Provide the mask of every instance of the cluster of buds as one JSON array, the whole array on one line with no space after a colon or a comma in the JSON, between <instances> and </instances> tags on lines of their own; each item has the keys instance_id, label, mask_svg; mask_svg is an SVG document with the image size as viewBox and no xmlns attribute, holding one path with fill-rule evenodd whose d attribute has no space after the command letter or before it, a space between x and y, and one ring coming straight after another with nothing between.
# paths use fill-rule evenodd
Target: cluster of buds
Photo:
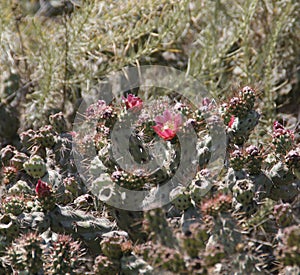
<instances>
[{"instance_id":1,"label":"cluster of buds","mask_svg":"<svg viewBox=\"0 0 300 275\"><path fill-rule=\"evenodd\" d=\"M97 121L99 123L103 124L108 127L113 126L116 120L117 116L116 110L115 110L113 106L107 105L105 101L103 100L98 100L97 102L89 106L86 111L86 115L88 119L92 119Z\"/></svg>"},{"instance_id":2,"label":"cluster of buds","mask_svg":"<svg viewBox=\"0 0 300 275\"><path fill-rule=\"evenodd\" d=\"M238 96L236 97L231 98L231 99L226 109L226 113L228 117L229 113L232 116L243 118L247 116L248 112L252 110L254 106L255 100L255 94L254 90L250 87L248 86L244 86L239 92Z\"/></svg>"},{"instance_id":3,"label":"cluster of buds","mask_svg":"<svg viewBox=\"0 0 300 275\"><path fill-rule=\"evenodd\" d=\"M3 208L6 213L10 213L16 216L20 215L24 210L25 208L25 202L23 197L19 196L8 196L3 199L2 203L1 203Z\"/></svg>"},{"instance_id":4,"label":"cluster of buds","mask_svg":"<svg viewBox=\"0 0 300 275\"><path fill-rule=\"evenodd\" d=\"M253 89L247 86L241 89L238 96L231 99L228 104L223 104L221 107L221 112L224 122L228 127L228 131L231 136L231 140L234 144L241 145L247 140L251 132L258 123L260 115L253 109L255 101L255 93Z\"/></svg>"},{"instance_id":5,"label":"cluster of buds","mask_svg":"<svg viewBox=\"0 0 300 275\"><path fill-rule=\"evenodd\" d=\"M240 148L236 148L230 155L230 165L234 170L239 171L243 169L244 167L245 162L245 158L241 150L238 149Z\"/></svg>"},{"instance_id":6,"label":"cluster of buds","mask_svg":"<svg viewBox=\"0 0 300 275\"><path fill-rule=\"evenodd\" d=\"M277 121L275 121L273 125L273 137L272 142L275 148L276 153L277 153L284 156L285 154L293 148L294 139L294 135L293 131L287 129L281 124Z\"/></svg>"},{"instance_id":7,"label":"cluster of buds","mask_svg":"<svg viewBox=\"0 0 300 275\"><path fill-rule=\"evenodd\" d=\"M52 148L55 143L55 133L52 126L50 125L46 125L42 127L38 131L33 138L34 143L35 143L44 147L51 148Z\"/></svg>"},{"instance_id":8,"label":"cluster of buds","mask_svg":"<svg viewBox=\"0 0 300 275\"><path fill-rule=\"evenodd\" d=\"M246 148L246 167L250 175L256 175L260 173L263 159L261 152L257 146L251 145Z\"/></svg>"},{"instance_id":9,"label":"cluster of buds","mask_svg":"<svg viewBox=\"0 0 300 275\"><path fill-rule=\"evenodd\" d=\"M121 187L133 190L141 190L143 187L147 179L148 179L144 172L142 170L138 170L134 173L128 173L122 170L118 170L118 171L113 172L111 176L112 180L118 184Z\"/></svg>"},{"instance_id":10,"label":"cluster of buds","mask_svg":"<svg viewBox=\"0 0 300 275\"><path fill-rule=\"evenodd\" d=\"M230 154L230 160L229 158L230 165L235 171L239 171L245 169L246 169L250 176L251 175L256 175L260 173L263 159L262 153L260 149L256 146L254 145L249 145L251 146L246 147L245 151L240 150L236 145L234 149Z\"/></svg>"},{"instance_id":11,"label":"cluster of buds","mask_svg":"<svg viewBox=\"0 0 300 275\"><path fill-rule=\"evenodd\" d=\"M232 197L229 195L224 194L220 193L221 194L218 194L214 197L203 202L201 206L201 211L202 211L204 215L209 215L215 217L216 217L221 213L225 213L229 211L230 211L232 202Z\"/></svg>"},{"instance_id":12,"label":"cluster of buds","mask_svg":"<svg viewBox=\"0 0 300 275\"><path fill-rule=\"evenodd\" d=\"M15 167L11 166L6 166L4 167L3 167L1 172L2 182L5 185L9 185L15 183L17 178L18 171Z\"/></svg>"}]
</instances>

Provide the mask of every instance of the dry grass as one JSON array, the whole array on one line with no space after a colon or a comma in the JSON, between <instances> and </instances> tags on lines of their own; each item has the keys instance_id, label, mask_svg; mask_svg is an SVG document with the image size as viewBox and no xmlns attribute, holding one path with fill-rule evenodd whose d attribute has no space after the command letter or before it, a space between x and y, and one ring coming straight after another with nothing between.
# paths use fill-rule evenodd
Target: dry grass
<instances>
[{"instance_id":1,"label":"dry grass","mask_svg":"<svg viewBox=\"0 0 300 275\"><path fill-rule=\"evenodd\" d=\"M125 66L136 66L146 64L162 64L176 67L202 80L207 89L216 97L222 99L230 96L238 86L249 84L259 90L265 120L273 119L276 111L276 101L281 94L291 91L296 80L297 66L299 66L300 44L299 4L295 1L256 0L202 1L133 0L120 2L111 0L103 1L86 1L70 15L63 15L50 18L35 16L27 8L36 1L16 1L0 0L0 8L2 12L0 20L1 46L0 66L1 74L1 97L4 98L17 91L14 87L21 88L16 92L20 110L24 112L23 124L25 128L31 125L38 126L46 120L47 115L57 109L69 109L77 104L82 94L86 93L111 71L119 70ZM11 77L16 86L9 86L6 80Z\"/></svg>"}]
</instances>

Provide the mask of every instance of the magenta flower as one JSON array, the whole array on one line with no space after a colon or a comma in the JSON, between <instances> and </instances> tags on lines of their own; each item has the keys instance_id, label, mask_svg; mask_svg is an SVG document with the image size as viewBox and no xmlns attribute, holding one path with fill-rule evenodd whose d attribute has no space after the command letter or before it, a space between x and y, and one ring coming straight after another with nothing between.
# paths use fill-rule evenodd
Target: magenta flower
<instances>
[{"instance_id":1,"label":"magenta flower","mask_svg":"<svg viewBox=\"0 0 300 275\"><path fill-rule=\"evenodd\" d=\"M182 124L182 118L180 114L174 114L169 111L170 110L165 110L162 116L157 116L155 119L156 125L152 126L154 130L159 136L165 140L172 140L176 135L179 129Z\"/></svg>"},{"instance_id":2,"label":"magenta flower","mask_svg":"<svg viewBox=\"0 0 300 275\"><path fill-rule=\"evenodd\" d=\"M127 109L141 110L143 106L143 102L141 98L136 96L132 94L128 94L126 99L123 96L123 101L125 102L126 108Z\"/></svg>"},{"instance_id":3,"label":"magenta flower","mask_svg":"<svg viewBox=\"0 0 300 275\"><path fill-rule=\"evenodd\" d=\"M231 118L228 124L228 127L231 128L232 128L233 125L235 121L235 117L233 116L231 116Z\"/></svg>"},{"instance_id":4,"label":"magenta flower","mask_svg":"<svg viewBox=\"0 0 300 275\"><path fill-rule=\"evenodd\" d=\"M41 198L42 198L50 196L52 192L51 193L51 189L47 183L42 181L42 180L39 179L35 189L36 193L40 199Z\"/></svg>"}]
</instances>

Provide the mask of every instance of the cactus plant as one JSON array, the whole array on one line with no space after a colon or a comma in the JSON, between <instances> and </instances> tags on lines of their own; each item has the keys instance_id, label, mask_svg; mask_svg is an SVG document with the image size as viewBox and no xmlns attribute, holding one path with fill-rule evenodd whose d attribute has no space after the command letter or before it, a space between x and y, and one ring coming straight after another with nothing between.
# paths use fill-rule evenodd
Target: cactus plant
<instances>
[{"instance_id":1,"label":"cactus plant","mask_svg":"<svg viewBox=\"0 0 300 275\"><path fill-rule=\"evenodd\" d=\"M49 117L50 124L52 125L54 130L58 133L63 133L67 131L67 124L63 114L61 113L63 112L59 112L59 113L54 114Z\"/></svg>"},{"instance_id":2,"label":"cactus plant","mask_svg":"<svg viewBox=\"0 0 300 275\"><path fill-rule=\"evenodd\" d=\"M74 240L70 236L64 235L58 235L57 240L52 243L48 250L49 256L44 260L46 261L45 265L45 269L48 274L79 274L80 272L84 272L84 268L82 256L83 256L85 252L80 243Z\"/></svg>"},{"instance_id":3,"label":"cactus plant","mask_svg":"<svg viewBox=\"0 0 300 275\"><path fill-rule=\"evenodd\" d=\"M2 174L0 233L0 275L14 272L34 274L84 274L158 274L170 272L178 274L243 274L255 271L270 272L279 261L278 273L293 269L299 262L297 242L299 233L295 226L299 218L299 145L293 132L277 122L273 125L272 146L256 145L251 135L259 120L260 115L255 109L256 92L247 85L221 106L205 97L202 106L197 107L172 95L159 98L151 110L147 110L145 101L139 96L127 93L119 104L116 99L109 104L100 100L88 107L84 115L88 123L95 126L95 134L89 131L79 132L68 132L67 122L61 112L50 116L50 125L39 126L20 133L20 143L2 148L0 153ZM210 165L210 158L214 155L213 132L209 132L206 118L215 109L223 119L228 137L227 150L221 172L215 177L214 172ZM190 156L185 156L180 137L188 135L187 128L195 132L195 173L190 176L188 168L180 174L177 170L183 162L190 161ZM120 135L113 136L115 130L120 134L129 120L133 129L128 135L128 153L138 166L127 170L127 162L120 163L118 157L123 155L122 148L113 143L114 138L123 141ZM171 182L170 192L162 195L170 201L164 207L146 210L153 195L157 195L164 184L175 176L179 183ZM35 250L42 254L35 267L32 259L21 249L17 250L21 243L25 247L33 239L29 235L36 236ZM136 197L131 201L121 192L119 187L137 191L151 192L139 205L134 205ZM74 164L76 155L82 156L87 174L81 175ZM139 168L149 162L155 165L149 169ZM138 211L121 209L136 206ZM87 264L83 266L83 253L87 259ZM83 252L79 240L87 249ZM212 122L218 122L213 115ZM4 252L8 247L9 255Z\"/></svg>"},{"instance_id":4,"label":"cactus plant","mask_svg":"<svg viewBox=\"0 0 300 275\"><path fill-rule=\"evenodd\" d=\"M25 171L31 176L35 178L40 178L44 176L46 172L46 165L43 159L39 156L38 155L34 155L27 161L23 164Z\"/></svg>"},{"instance_id":5,"label":"cactus plant","mask_svg":"<svg viewBox=\"0 0 300 275\"><path fill-rule=\"evenodd\" d=\"M118 231L112 231L102 235L102 239L100 243L101 249L103 254L109 258L112 259L119 259L124 255L128 255L131 253L132 249L132 244L128 237L128 235L126 232Z\"/></svg>"},{"instance_id":6,"label":"cactus plant","mask_svg":"<svg viewBox=\"0 0 300 275\"><path fill-rule=\"evenodd\" d=\"M29 233L22 236L15 240L12 245L7 252L7 259L8 263L12 266L15 271L26 274L36 274L40 273L43 269L43 245L42 238L37 235L38 234L33 233Z\"/></svg>"},{"instance_id":7,"label":"cactus plant","mask_svg":"<svg viewBox=\"0 0 300 275\"><path fill-rule=\"evenodd\" d=\"M170 199L175 207L180 210L185 210L189 208L192 205L190 195L187 189L186 188L179 186L171 191L170 195Z\"/></svg>"},{"instance_id":8,"label":"cactus plant","mask_svg":"<svg viewBox=\"0 0 300 275\"><path fill-rule=\"evenodd\" d=\"M93 267L93 271L95 275L105 275L116 274L119 272L120 268L119 266L120 264L118 260L112 260L105 256L101 255L100 255L95 258L95 259Z\"/></svg>"}]
</instances>

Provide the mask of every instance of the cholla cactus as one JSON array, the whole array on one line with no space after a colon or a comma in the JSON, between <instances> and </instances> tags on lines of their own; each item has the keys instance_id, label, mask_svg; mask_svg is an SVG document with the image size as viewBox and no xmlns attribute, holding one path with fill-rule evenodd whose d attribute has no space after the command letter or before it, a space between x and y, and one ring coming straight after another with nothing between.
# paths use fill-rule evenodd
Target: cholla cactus
<instances>
[{"instance_id":1,"label":"cholla cactus","mask_svg":"<svg viewBox=\"0 0 300 275\"><path fill-rule=\"evenodd\" d=\"M242 179L244 180L238 180L234 186L233 189L233 194L235 199L240 203L244 205L246 205L252 202L254 197L254 185L252 181L247 179Z\"/></svg>"},{"instance_id":2,"label":"cholla cactus","mask_svg":"<svg viewBox=\"0 0 300 275\"><path fill-rule=\"evenodd\" d=\"M0 257L9 246L9 258L18 264L10 264L13 270L5 269L6 274L14 272L34 274L83 274L87 272L82 263L83 251L76 239L82 240L88 250L88 257L92 257L90 266L95 274L152 274L168 272L179 274L239 274L269 271L279 261L284 272L289 267L299 265L298 232L293 226L299 219L298 207L299 201L299 149L292 131L286 129L278 122L274 124L272 148L245 143L261 117L254 109L255 91L247 86L220 108L206 97L199 109L178 96L160 97L149 109L141 97L128 93L119 104L116 99L109 104L100 100L88 107L84 115L88 125L87 131L67 132L67 124L61 112L50 117L51 125L45 125L36 130L29 130L20 134L21 144L16 143L16 147L7 146L0 150L3 187L1 191L0 244ZM220 173L215 177L209 159L214 155L213 132L208 133L209 123L218 121L210 114L218 110L223 118L228 136L228 152ZM20 232L29 234L35 231L36 243L43 263L37 262L38 269L25 253L23 247L19 252L17 243L21 243ZM190 164L194 163L181 145L181 137L187 137L190 131L195 132L195 172L189 177L189 167L182 173L177 173L181 163ZM137 206L138 212L110 206L110 202L128 207L130 203L136 203L137 196L130 201L120 190L120 186L129 190L150 192L149 196ZM71 151L82 155L84 166L88 173L84 179L91 182L89 193L84 187L76 169ZM128 152L137 164L136 169L127 169L126 157L114 141L123 144L122 129L132 130L124 135L128 144ZM164 207L147 211L139 210L148 206L154 196L169 198L170 203ZM168 194L158 194L162 186L168 182L174 185ZM149 162L155 166L145 169L140 166ZM90 131L89 125L95 125L96 134ZM42 242L47 242L47 248L41 252ZM100 202L101 197L107 197L107 201ZM179 184L172 180L173 176L179 180ZM72 148L73 139L78 146ZM272 243L276 235L279 242ZM278 245L274 250L270 243ZM0 263L0 275L4 267ZM114 136L115 130L121 133ZM125 162L119 163L122 156ZM208 115L212 120L206 121Z\"/></svg>"},{"instance_id":3,"label":"cholla cactus","mask_svg":"<svg viewBox=\"0 0 300 275\"><path fill-rule=\"evenodd\" d=\"M171 200L173 205L179 210L185 210L189 208L192 204L191 201L190 194L187 189L181 186L178 186L178 187L172 190L170 194L170 200Z\"/></svg>"},{"instance_id":4,"label":"cholla cactus","mask_svg":"<svg viewBox=\"0 0 300 275\"><path fill-rule=\"evenodd\" d=\"M50 124L52 125L54 130L58 133L63 133L67 131L67 124L63 114L61 113L63 112L59 112L59 113L54 114L49 117Z\"/></svg>"},{"instance_id":5,"label":"cholla cactus","mask_svg":"<svg viewBox=\"0 0 300 275\"><path fill-rule=\"evenodd\" d=\"M18 196L25 195L31 195L33 192L32 188L31 188L27 182L22 180L18 180L14 185L9 188L8 193L8 194L13 195L20 195Z\"/></svg>"},{"instance_id":6,"label":"cholla cactus","mask_svg":"<svg viewBox=\"0 0 300 275\"><path fill-rule=\"evenodd\" d=\"M149 181L149 179L142 170L138 170L133 174L134 173L130 173L120 170L113 172L111 176L112 180L118 184L121 187L132 190L142 190L145 185L146 184L144 183Z\"/></svg>"},{"instance_id":7,"label":"cholla cactus","mask_svg":"<svg viewBox=\"0 0 300 275\"><path fill-rule=\"evenodd\" d=\"M243 169L244 167L245 161L246 161L244 156L242 152L242 151L237 148L230 154L230 165L234 170L238 171Z\"/></svg>"},{"instance_id":8,"label":"cholla cactus","mask_svg":"<svg viewBox=\"0 0 300 275\"><path fill-rule=\"evenodd\" d=\"M244 144L247 139L248 139L250 134L255 127L258 123L260 116L261 115L254 110L251 110L245 117L241 118L233 116L232 116L230 121L228 124L228 132L234 144L240 145Z\"/></svg>"},{"instance_id":9,"label":"cholla cactus","mask_svg":"<svg viewBox=\"0 0 300 275\"><path fill-rule=\"evenodd\" d=\"M221 194L217 194L214 198L205 200L201 205L201 211L206 215L210 215L216 218L217 217L219 213L226 212L227 212L230 210L232 201L232 197L229 195L224 194L220 193Z\"/></svg>"},{"instance_id":10,"label":"cholla cactus","mask_svg":"<svg viewBox=\"0 0 300 275\"><path fill-rule=\"evenodd\" d=\"M260 151L258 147L253 145L251 145L246 148L246 152L245 165L250 175L256 175L260 174L261 170L262 162L263 159Z\"/></svg>"},{"instance_id":11,"label":"cholla cactus","mask_svg":"<svg viewBox=\"0 0 300 275\"><path fill-rule=\"evenodd\" d=\"M97 120L98 124L102 124L106 126L106 127L110 127L114 125L115 122L117 117L117 113L113 106L107 105L105 101L103 100L98 100L97 102L89 106L86 111L86 115L88 119L93 120Z\"/></svg>"},{"instance_id":12,"label":"cholla cactus","mask_svg":"<svg viewBox=\"0 0 300 275\"><path fill-rule=\"evenodd\" d=\"M43 209L46 211L53 210L55 206L56 200L56 199L52 191L52 190L47 183L42 181L43 180L38 180L38 182L35 189L38 199L39 200L41 204Z\"/></svg>"},{"instance_id":13,"label":"cholla cactus","mask_svg":"<svg viewBox=\"0 0 300 275\"><path fill-rule=\"evenodd\" d=\"M273 139L272 141L275 148L276 153L283 156L290 150L292 149L294 141L294 135L293 131L285 129L285 127L277 121L275 121L273 125Z\"/></svg>"},{"instance_id":14,"label":"cholla cactus","mask_svg":"<svg viewBox=\"0 0 300 275\"><path fill-rule=\"evenodd\" d=\"M31 176L35 178L40 178L44 176L46 172L46 165L43 159L39 156L38 155L34 155L27 161L23 164L25 171Z\"/></svg>"},{"instance_id":15,"label":"cholla cactus","mask_svg":"<svg viewBox=\"0 0 300 275\"><path fill-rule=\"evenodd\" d=\"M47 249L48 254L45 260L45 269L48 274L79 274L84 271L84 261L82 257L85 253L84 249L82 248L80 243L73 240L70 236L64 235L58 235L57 240L53 242L51 246Z\"/></svg>"},{"instance_id":16,"label":"cholla cactus","mask_svg":"<svg viewBox=\"0 0 300 275\"><path fill-rule=\"evenodd\" d=\"M81 192L81 188L79 183L74 176L72 176L64 179L63 182L65 189L71 193L74 198L78 197Z\"/></svg>"},{"instance_id":17,"label":"cholla cactus","mask_svg":"<svg viewBox=\"0 0 300 275\"><path fill-rule=\"evenodd\" d=\"M52 148L55 143L55 137L54 139L55 134L53 129L51 125L46 125L42 127L41 127L37 133L35 134L34 139L35 140L37 144L41 144L43 146L47 148Z\"/></svg>"},{"instance_id":18,"label":"cholla cactus","mask_svg":"<svg viewBox=\"0 0 300 275\"><path fill-rule=\"evenodd\" d=\"M155 243L160 243L165 246L174 247L176 243L172 232L168 224L166 219L165 214L161 209L157 208L158 209L151 210L146 212L145 215L144 226L145 230L148 234L150 239Z\"/></svg>"},{"instance_id":19,"label":"cholla cactus","mask_svg":"<svg viewBox=\"0 0 300 275\"><path fill-rule=\"evenodd\" d=\"M2 202L2 206L5 212L6 213L10 213L16 216L20 215L24 210L25 209L25 205L24 198L20 196L8 196L4 198Z\"/></svg>"},{"instance_id":20,"label":"cholla cactus","mask_svg":"<svg viewBox=\"0 0 300 275\"><path fill-rule=\"evenodd\" d=\"M256 98L255 91L251 87L247 86L244 86L239 92L239 98L243 101L244 101L245 106L247 109L249 111L253 109Z\"/></svg>"},{"instance_id":21,"label":"cholla cactus","mask_svg":"<svg viewBox=\"0 0 300 275\"><path fill-rule=\"evenodd\" d=\"M28 129L30 130L24 131L21 133L20 134L20 139L22 144L25 149L29 150L34 144L34 137L36 133L33 129Z\"/></svg>"},{"instance_id":22,"label":"cholla cactus","mask_svg":"<svg viewBox=\"0 0 300 275\"><path fill-rule=\"evenodd\" d=\"M286 266L291 265L289 266L296 265L300 266L300 231L299 226L295 225L294 226L286 227L283 231L283 239L282 243L279 244L276 250L276 254L278 259Z\"/></svg>"},{"instance_id":23,"label":"cholla cactus","mask_svg":"<svg viewBox=\"0 0 300 275\"><path fill-rule=\"evenodd\" d=\"M101 255L100 255L95 258L93 267L93 271L95 275L105 275L118 274L120 270L120 265L119 260L109 259L108 257Z\"/></svg>"},{"instance_id":24,"label":"cholla cactus","mask_svg":"<svg viewBox=\"0 0 300 275\"><path fill-rule=\"evenodd\" d=\"M248 112L249 111L248 106L241 98L237 97L232 97L230 101L226 110L229 113L233 116L237 117L242 118L246 116Z\"/></svg>"},{"instance_id":25,"label":"cholla cactus","mask_svg":"<svg viewBox=\"0 0 300 275\"><path fill-rule=\"evenodd\" d=\"M272 199L277 200L281 199L286 202L291 202L299 193L299 187L300 183L295 174L293 174L291 170L287 167L287 165L282 162L279 162L273 166L269 173L270 176L273 182L273 185L270 191L270 193L269 197Z\"/></svg>"},{"instance_id":26,"label":"cholla cactus","mask_svg":"<svg viewBox=\"0 0 300 275\"><path fill-rule=\"evenodd\" d=\"M37 234L33 233L29 233L22 236L17 239L13 242L11 247L7 250L7 259L8 263L12 266L15 271L26 274L37 274L43 270L43 240Z\"/></svg>"},{"instance_id":27,"label":"cholla cactus","mask_svg":"<svg viewBox=\"0 0 300 275\"><path fill-rule=\"evenodd\" d=\"M102 239L100 243L101 249L103 254L109 258L112 259L120 259L123 255L127 255L131 253L132 249L132 242L129 240L128 235L126 232L118 231L111 231L113 232L106 233L102 235Z\"/></svg>"},{"instance_id":28,"label":"cholla cactus","mask_svg":"<svg viewBox=\"0 0 300 275\"><path fill-rule=\"evenodd\" d=\"M1 173L2 183L7 186L10 185L14 184L17 178L18 171L15 167L11 166L5 166L4 168L3 166Z\"/></svg>"},{"instance_id":29,"label":"cholla cactus","mask_svg":"<svg viewBox=\"0 0 300 275\"><path fill-rule=\"evenodd\" d=\"M13 157L12 157L10 161L10 165L18 169L18 170L22 170L23 168L23 164L28 160L28 156L25 154L21 152L15 151L15 153Z\"/></svg>"},{"instance_id":30,"label":"cholla cactus","mask_svg":"<svg viewBox=\"0 0 300 275\"><path fill-rule=\"evenodd\" d=\"M203 224L198 223L194 223L189 226L189 230L182 235L181 237L182 241L182 245L185 251L189 256L193 258L198 257L200 250L205 248L207 241L209 237L206 226Z\"/></svg>"},{"instance_id":31,"label":"cholla cactus","mask_svg":"<svg viewBox=\"0 0 300 275\"><path fill-rule=\"evenodd\" d=\"M230 102L222 107L221 111L225 124L228 125L228 131L234 144L241 145L247 140L251 132L257 124L260 116L257 112L253 109L255 101L255 93L253 89L247 86L242 88L239 92L238 97L233 97Z\"/></svg>"},{"instance_id":32,"label":"cholla cactus","mask_svg":"<svg viewBox=\"0 0 300 275\"><path fill-rule=\"evenodd\" d=\"M16 149L15 147L11 145L8 145L4 147L0 150L0 160L1 165L6 166L8 166L15 153Z\"/></svg>"},{"instance_id":33,"label":"cholla cactus","mask_svg":"<svg viewBox=\"0 0 300 275\"><path fill-rule=\"evenodd\" d=\"M150 252L149 250L149 260L150 264L154 266L159 270L164 270L174 272L178 274L183 271L185 270L185 263L183 257L183 255L177 250L176 249L163 246L160 244L155 244Z\"/></svg>"},{"instance_id":34,"label":"cholla cactus","mask_svg":"<svg viewBox=\"0 0 300 275\"><path fill-rule=\"evenodd\" d=\"M273 213L276 220L276 223L281 227L286 227L292 225L294 221L291 204L287 203L282 203L274 206L274 211Z\"/></svg>"}]
</instances>

